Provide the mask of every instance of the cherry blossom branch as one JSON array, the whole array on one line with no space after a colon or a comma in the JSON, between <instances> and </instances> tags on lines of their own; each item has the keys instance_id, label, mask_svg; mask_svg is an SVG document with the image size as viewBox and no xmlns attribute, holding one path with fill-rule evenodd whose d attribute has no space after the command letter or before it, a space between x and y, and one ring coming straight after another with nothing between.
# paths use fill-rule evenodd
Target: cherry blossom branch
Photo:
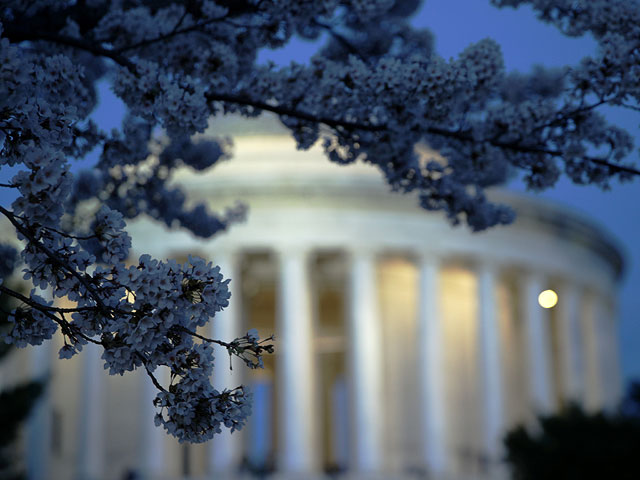
<instances>
[{"instance_id":1,"label":"cherry blossom branch","mask_svg":"<svg viewBox=\"0 0 640 480\"><path fill-rule=\"evenodd\" d=\"M493 146L523 153L542 154L546 154L555 157L562 157L566 154L562 151L543 148L526 146L515 142L504 142L494 139L487 142ZM453 131L436 127L427 127L428 133L455 139L463 142L472 143L479 143L468 131ZM581 157L585 161L608 167L614 172L623 172L640 176L640 170L628 166L615 164L604 159L585 155Z\"/></svg>"},{"instance_id":2,"label":"cherry blossom branch","mask_svg":"<svg viewBox=\"0 0 640 480\"><path fill-rule=\"evenodd\" d=\"M245 362L250 368L262 367L262 362L261 358L264 352L273 354L274 348L273 344L262 345L274 339L273 335L257 342L257 334L254 338L250 333L229 343L209 338L201 335L184 327L180 327L180 330L204 341L220 345L227 349L229 356L235 355ZM240 342L244 339L244 343Z\"/></svg>"},{"instance_id":3,"label":"cherry blossom branch","mask_svg":"<svg viewBox=\"0 0 640 480\"><path fill-rule=\"evenodd\" d=\"M53 232L65 237L77 240L88 240L96 238L99 236L95 234L91 235L83 236L78 236L64 232L61 231L52 227L44 226L42 228ZM111 238L114 236L104 235Z\"/></svg>"},{"instance_id":4,"label":"cherry blossom branch","mask_svg":"<svg viewBox=\"0 0 640 480\"><path fill-rule=\"evenodd\" d=\"M206 97L208 102L225 102L248 106L267 111L280 115L289 116L302 120L317 123L321 123L336 129L359 130L374 132L380 132L388 130L387 126L356 122L340 119L324 117L246 97L232 94L217 93L207 92ZM45 40L73 47L87 51L99 56L103 56L111 59L135 74L137 65L122 55L119 50L106 49L66 35L39 33L30 33L14 30L7 30L7 36L13 40ZM557 157L562 157L566 154L562 151L526 146L513 142L503 142L489 138L488 142L493 146L523 153L545 154ZM467 132L454 131L432 126L426 129L427 133L454 139L468 143L478 143L477 139ZM640 176L640 170L628 166L615 164L604 159L590 156L582 156L584 161L608 167L611 172L621 172ZM123 47L123 51L140 45ZM185 33L183 28L175 33ZM160 37L153 41L161 41ZM195 26L185 27L193 29Z\"/></svg>"},{"instance_id":5,"label":"cherry blossom branch","mask_svg":"<svg viewBox=\"0 0 640 480\"><path fill-rule=\"evenodd\" d=\"M18 30L7 25L5 33L3 32L4 36L15 42L26 41L46 41L63 45L86 51L98 56L110 58L120 65L135 73L136 64L112 49L108 49L64 34L55 34L43 32Z\"/></svg>"},{"instance_id":6,"label":"cherry blossom branch","mask_svg":"<svg viewBox=\"0 0 640 480\"><path fill-rule=\"evenodd\" d=\"M128 69L131 73L136 74L136 64L120 54L121 52L141 46L147 42L151 44L152 40L144 41L116 50L104 48L75 38L60 34L30 33L14 30L7 30L6 36L14 41L43 40L68 46L87 51L96 55L110 58L120 65ZM289 109L285 107L272 105L268 103L230 94L217 94L209 93L206 98L210 102L226 102L249 106L281 115L286 115L309 121L322 123L331 127L354 129L360 129L368 131L384 131L385 127L373 125L321 117L293 109ZM162 37L158 37L152 41L159 41ZM182 30L176 33L184 33Z\"/></svg>"},{"instance_id":7,"label":"cherry blossom branch","mask_svg":"<svg viewBox=\"0 0 640 480\"><path fill-rule=\"evenodd\" d=\"M61 327L62 334L66 337L70 337L75 340L76 335L88 342L96 344L103 345L102 341L97 341L86 335L78 328L69 322L64 317L64 313L69 313L92 310L96 311L95 307L74 308L70 309L50 306L39 303L9 288L0 285L0 291L19 300L25 304L39 311ZM51 312L59 313L62 319L55 315Z\"/></svg>"},{"instance_id":8,"label":"cherry blossom branch","mask_svg":"<svg viewBox=\"0 0 640 480\"><path fill-rule=\"evenodd\" d=\"M18 231L28 239L30 243L47 255L48 258L55 264L67 271L79 281L92 296L102 311L106 311L107 310L100 296L86 280L83 276L78 273L75 269L70 267L59 259L58 257L34 237L29 230L17 221L13 213L1 206L0 207L0 211L14 226Z\"/></svg>"}]
</instances>

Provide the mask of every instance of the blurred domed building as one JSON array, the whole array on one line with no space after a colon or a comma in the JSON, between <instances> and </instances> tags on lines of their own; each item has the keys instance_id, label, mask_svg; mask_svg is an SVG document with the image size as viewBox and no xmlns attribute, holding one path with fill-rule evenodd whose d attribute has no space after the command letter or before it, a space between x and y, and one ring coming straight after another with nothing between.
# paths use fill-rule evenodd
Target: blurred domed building
<instances>
[{"instance_id":1,"label":"blurred domed building","mask_svg":"<svg viewBox=\"0 0 640 480\"><path fill-rule=\"evenodd\" d=\"M103 371L98 351L89 348L73 360L56 360L56 344L32 349L30 362L14 360L13 369L24 373L51 370L50 386L26 432L28 464L33 479L115 479L245 478L252 474L301 479L346 474L351 478L497 478L501 471L501 438L505 430L574 401L594 410L613 408L620 396L615 297L623 259L610 238L587 220L552 204L504 193L495 196L519 212L515 224L472 235L466 227L451 228L441 215L424 212L411 195L392 194L375 168L365 165L343 167L327 162L319 148L300 153L287 133L270 123L245 121L220 127L234 133L234 158L205 174L183 171L176 178L194 201L205 201L217 211L239 200L249 204L248 219L208 242L142 219L130 225L135 253L180 260L193 253L212 259L232 281L232 305L212 321L210 335L228 341L255 326L263 337L275 333L276 353L266 359L264 370L250 371L221 352L214 377L217 386L250 385L254 393L254 414L244 431L219 436L203 445L180 445L153 424L151 401L156 392L142 373L111 378Z\"/></svg>"}]
</instances>

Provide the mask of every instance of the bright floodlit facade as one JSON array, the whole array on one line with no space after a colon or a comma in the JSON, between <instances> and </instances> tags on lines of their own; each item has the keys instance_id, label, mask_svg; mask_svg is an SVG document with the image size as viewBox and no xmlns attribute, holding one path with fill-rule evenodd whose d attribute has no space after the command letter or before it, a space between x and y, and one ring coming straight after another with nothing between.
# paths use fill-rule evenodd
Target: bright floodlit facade
<instances>
[{"instance_id":1,"label":"bright floodlit facade","mask_svg":"<svg viewBox=\"0 0 640 480\"><path fill-rule=\"evenodd\" d=\"M447 225L442 214L430 214L418 208L414 197L391 194L376 170L365 165L341 167L325 161L320 150L297 152L291 139L270 125L248 123L244 134L235 137L235 157L204 175L184 172L177 178L194 200L204 200L218 210L240 199L249 205L248 220L210 241L201 241L184 232L169 232L152 222L138 221L131 225L135 252L184 259L190 253L212 258L232 280L232 305L212 321L209 334L227 341L255 326L262 336L276 334L276 353L266 360L264 370L251 371L220 353L215 378L217 386L251 385L255 397L254 415L245 430L201 445L180 445L154 426L150 403L156 391L141 373L111 378L103 371L98 351L89 348L73 360L56 361L56 344L30 350L30 361L14 359L3 368L24 376L50 370L51 384L24 434L32 479L95 479L150 478L241 478L249 472L273 473L280 478L315 478L344 472L354 478L411 478L423 472L446 479L495 478L500 475L501 436L508 427L532 421L536 412L551 412L573 400L593 410L614 407L620 395L615 297L623 260L611 239L589 222L555 206L518 196L501 195L519 214L516 224L478 234ZM557 305L546 309L539 304L539 295L547 289L557 293ZM553 304L553 294L546 293L540 302Z\"/></svg>"}]
</instances>

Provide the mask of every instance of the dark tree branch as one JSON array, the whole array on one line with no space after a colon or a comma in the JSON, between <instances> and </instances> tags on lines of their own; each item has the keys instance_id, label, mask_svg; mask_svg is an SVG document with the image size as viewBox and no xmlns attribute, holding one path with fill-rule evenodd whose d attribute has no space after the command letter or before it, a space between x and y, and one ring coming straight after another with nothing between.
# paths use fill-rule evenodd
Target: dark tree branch
<instances>
[{"instance_id":1,"label":"dark tree branch","mask_svg":"<svg viewBox=\"0 0 640 480\"><path fill-rule=\"evenodd\" d=\"M261 101L230 94L209 93L206 98L210 101L217 101L233 103L253 107L281 115L291 116L303 120L316 123L321 123L334 128L343 128L349 130L360 130L372 132L382 132L389 129L383 125L375 125L317 116L298 110L271 104ZM563 157L565 152L539 147L532 147L512 142L502 142L496 139L486 140L493 146L523 153L530 153L545 154L557 157ZM454 139L467 143L479 143L468 131L454 131L438 127L432 126L427 128L427 133ZM623 172L640 176L640 170L627 166L615 164L601 158L584 156L585 161L609 167L614 172ZM582 109L580 111L594 108L599 105L592 105L588 108Z\"/></svg>"},{"instance_id":2,"label":"dark tree branch","mask_svg":"<svg viewBox=\"0 0 640 480\"><path fill-rule=\"evenodd\" d=\"M383 125L376 125L322 117L305 112L233 94L215 93L208 92L206 97L208 102L225 102L252 107L281 115L288 116L315 123L321 123L333 128L351 130L360 130L372 132L381 132L389 129ZM135 64L117 51L90 44L69 36L54 34L39 34L7 29L7 37L14 41L43 40L70 46L112 59L121 66L125 67L135 74L136 70ZM512 142L503 142L491 138L488 142L493 146L523 153L545 154L557 157L563 157L565 152L537 147L526 146ZM477 143L476 139L467 132L453 131L437 127L427 127L427 133L454 139L468 143ZM583 160L589 162L608 167L613 172L622 172L640 176L640 170L627 166L615 164L601 158L586 156L582 156Z\"/></svg>"},{"instance_id":3,"label":"dark tree branch","mask_svg":"<svg viewBox=\"0 0 640 480\"><path fill-rule=\"evenodd\" d=\"M40 226L42 228L60 235L69 238L77 240L87 240L99 237L95 234L86 236L78 236L70 234L48 226ZM22 220L24 222L28 221L25 217L18 215L12 215L18 219ZM13 187L16 188L18 187Z\"/></svg>"},{"instance_id":4,"label":"dark tree branch","mask_svg":"<svg viewBox=\"0 0 640 480\"><path fill-rule=\"evenodd\" d=\"M43 305L17 292L2 285L0 285L0 291L15 298L28 305L32 307L43 311L47 311L61 313L71 313L87 311L96 311L99 309L96 307L87 307L65 308Z\"/></svg>"},{"instance_id":5,"label":"dark tree branch","mask_svg":"<svg viewBox=\"0 0 640 480\"><path fill-rule=\"evenodd\" d=\"M131 61L114 50L105 48L67 35L33 31L25 31L11 28L8 24L6 30L3 34L13 42L32 41L46 41L75 48L89 52L95 55L110 58L118 64L135 73L136 65Z\"/></svg>"},{"instance_id":6,"label":"dark tree branch","mask_svg":"<svg viewBox=\"0 0 640 480\"><path fill-rule=\"evenodd\" d=\"M230 94L207 92L206 97L209 102L226 102L240 105L253 107L260 110L265 110L279 115L295 117L301 120L317 123L321 123L334 128L343 128L349 130L360 130L374 132L382 132L388 129L385 126L369 124L318 116L299 110L294 109L279 105L275 105L262 101L238 95Z\"/></svg>"},{"instance_id":7,"label":"dark tree branch","mask_svg":"<svg viewBox=\"0 0 640 480\"><path fill-rule=\"evenodd\" d=\"M33 308L37 309L53 321L59 325L62 331L63 335L73 337L78 336L91 343L102 345L104 344L100 341L95 340L86 335L78 328L67 321L64 317L64 313L71 313L79 311L94 310L97 309L89 307L74 309L69 309L54 307L43 305L19 293L0 285L0 291L17 299ZM62 318L57 317L53 312L60 314Z\"/></svg>"},{"instance_id":8,"label":"dark tree branch","mask_svg":"<svg viewBox=\"0 0 640 480\"><path fill-rule=\"evenodd\" d=\"M186 17L189 12L188 9L185 8L183 13L179 19L176 23L173 29L172 28L172 33L176 33L184 21Z\"/></svg>"},{"instance_id":9,"label":"dark tree branch","mask_svg":"<svg viewBox=\"0 0 640 480\"><path fill-rule=\"evenodd\" d=\"M620 107L640 112L640 106L636 105L626 104L627 103L623 103L619 104Z\"/></svg>"}]
</instances>

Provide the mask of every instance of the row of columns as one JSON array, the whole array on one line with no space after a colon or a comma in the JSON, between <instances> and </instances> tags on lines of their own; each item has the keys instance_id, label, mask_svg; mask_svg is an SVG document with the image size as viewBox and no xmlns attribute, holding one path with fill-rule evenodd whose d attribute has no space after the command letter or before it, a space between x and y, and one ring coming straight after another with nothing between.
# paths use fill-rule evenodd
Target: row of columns
<instances>
[{"instance_id":1,"label":"row of columns","mask_svg":"<svg viewBox=\"0 0 640 480\"><path fill-rule=\"evenodd\" d=\"M278 388L279 447L278 469L285 472L296 473L314 472L317 468L314 406L311 287L307 265L309 252L293 248L279 254L279 277L277 331L279 341ZM375 258L372 253L360 253L352 257L349 285L349 337L352 341L349 347L349 357L351 385L351 430L356 436L352 442L352 466L354 470L372 472L381 469L382 433L381 429L382 407L381 348L382 344L376 283ZM239 442L225 442L221 437L220 446L215 439L211 444L211 470L215 472L233 470L240 456ZM225 255L214 257L223 272L237 276L237 259ZM229 316L224 318L225 323L239 325L239 317L227 309ZM224 378L223 373L216 368L213 377ZM234 382L227 378L231 383L222 386L232 387ZM228 259L230 263L224 263L221 259Z\"/></svg>"},{"instance_id":2,"label":"row of columns","mask_svg":"<svg viewBox=\"0 0 640 480\"><path fill-rule=\"evenodd\" d=\"M312 366L312 315L306 253L290 249L280 255L277 332L280 340L279 370L280 408L279 469L292 472L307 472L316 469L314 428ZM352 254L349 272L349 291L348 358L350 367L352 452L350 469L363 472L383 469L381 348L382 344L376 281L376 255L366 250ZM418 332L417 340L421 366L419 383L424 411L422 416L423 456L431 472L443 475L450 467L447 439L447 417L444 380L443 336L439 306L439 274L441 267L435 256L425 255L419 261L420 278ZM502 361L496 295L498 279L497 267L483 264L477 271L479 316L478 341L482 390L482 415L486 454L495 461L501 457L501 439L505 426ZM530 399L533 411L546 414L554 408L551 365L550 332L547 313L538 305L537 296L545 287L544 277L529 273L521 287L524 306L523 311ZM568 291L560 314L563 344L561 350L568 359L562 359L568 391L578 400L583 392L576 387L585 375L580 361L582 345L579 330L579 297ZM227 455L228 462L217 463L212 467L224 469L232 466L238 455Z\"/></svg>"},{"instance_id":3,"label":"row of columns","mask_svg":"<svg viewBox=\"0 0 640 480\"><path fill-rule=\"evenodd\" d=\"M278 469L289 472L309 472L317 469L314 410L311 289L305 250L288 249L279 255L278 333L279 442ZM352 255L349 271L348 357L350 368L352 453L350 469L363 472L380 471L383 465L381 327L378 306L375 252L362 251ZM447 419L443 354L443 335L439 305L439 262L434 256L424 255L419 260L418 350L421 365L419 383L422 406L423 456L430 471L436 475L445 473L450 467L447 439ZM500 439L505 426L502 365L496 296L497 270L489 264L478 268L478 341L482 390L482 412L484 438L488 456L495 459L500 457ZM99 349L88 346L83 359L81 414L79 424L78 479L100 479L105 469L103 374ZM525 278L522 287L529 390L534 411L550 412L554 405L551 377L550 332L546 315L537 302L537 296L544 286L543 276L532 274ZM580 296L575 286L567 285L560 293L559 316L561 323L561 364L568 396L578 399L584 395L584 362L580 337ZM142 473L152 477L165 472L165 456L162 451L164 431L154 426L150 405L157 392L149 380L144 386L140 466ZM211 320L211 337L227 341L241 335L239 312L239 272L236 254L219 252L214 258L224 275L231 278L232 301L230 306ZM231 471L238 463L241 455L238 435L231 435L225 429L210 442L209 466L210 472ZM612 353L606 342L614 333L596 325L599 315L593 314L594 332L591 339L597 356L591 360L602 368L606 363L604 356ZM233 377L225 360L227 353L218 347L213 379L216 388L233 388L242 382Z\"/></svg>"},{"instance_id":4,"label":"row of columns","mask_svg":"<svg viewBox=\"0 0 640 480\"><path fill-rule=\"evenodd\" d=\"M614 407L619 397L620 384L615 322L608 315L602 299L591 299L594 304L586 318L581 318L585 310L580 308L586 299L575 284L565 283L559 292L558 316L559 328L560 377L565 400L575 402L596 409ZM437 258L426 256L420 260L420 303L418 325L418 338L422 365L421 386L423 410L423 453L429 469L435 475L444 475L451 467L447 443L446 406L442 348L444 341L438 304L439 291L438 278L440 267ZM481 411L485 452L491 464L498 465L502 455L502 438L506 426L503 366L498 320L497 301L498 271L496 265L484 264L477 267L479 372L481 379ZM523 307L520 312L523 320L526 357L526 374L531 413L550 414L556 407L553 388L551 337L549 313L538 304L538 295L548 287L542 274L528 273L522 277L519 286ZM590 402L587 394L588 376L597 384L591 387L596 400ZM589 340L584 342L583 331Z\"/></svg>"},{"instance_id":5,"label":"row of columns","mask_svg":"<svg viewBox=\"0 0 640 480\"><path fill-rule=\"evenodd\" d=\"M424 407L422 415L423 429L423 456L430 472L437 477L446 475L451 468L451 460L448 447L446 397L443 350L444 342L441 313L439 307L440 290L439 277L441 267L437 259L431 256L423 256L419 263L418 349L421 363L420 378L421 403ZM504 405L502 379L502 362L500 345L496 295L497 277L495 269L489 265L483 265L477 270L478 286L478 333L479 363L482 389L481 394L481 417L483 421L483 438L487 456L491 459L495 460L501 457L501 438L504 426Z\"/></svg>"}]
</instances>

